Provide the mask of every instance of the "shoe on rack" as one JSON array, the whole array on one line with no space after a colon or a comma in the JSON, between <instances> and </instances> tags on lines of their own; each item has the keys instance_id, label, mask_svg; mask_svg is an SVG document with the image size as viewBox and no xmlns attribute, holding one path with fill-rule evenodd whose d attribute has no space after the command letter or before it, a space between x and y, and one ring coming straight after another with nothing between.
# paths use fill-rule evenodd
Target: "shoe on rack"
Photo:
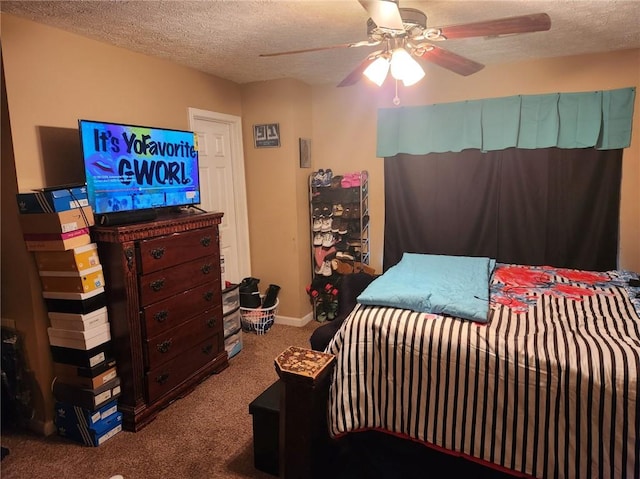
<instances>
[{"instance_id":1,"label":"shoe on rack","mask_svg":"<svg viewBox=\"0 0 640 479\"><path fill-rule=\"evenodd\" d=\"M328 248L334 245L335 243L335 236L330 232L328 232L323 234L322 242L322 246Z\"/></svg>"},{"instance_id":2,"label":"shoe on rack","mask_svg":"<svg viewBox=\"0 0 640 479\"><path fill-rule=\"evenodd\" d=\"M341 183L343 176L341 175L335 175L337 176L332 176L330 184L331 189L332 188L337 188L341 187Z\"/></svg>"},{"instance_id":3,"label":"shoe on rack","mask_svg":"<svg viewBox=\"0 0 640 479\"><path fill-rule=\"evenodd\" d=\"M360 172L356 172L352 174L351 173L350 183L351 187L360 187L361 183L361 177Z\"/></svg>"},{"instance_id":4,"label":"shoe on rack","mask_svg":"<svg viewBox=\"0 0 640 479\"><path fill-rule=\"evenodd\" d=\"M320 231L324 233L330 232L332 227L332 218L328 217L327 218L323 218L321 221L321 227Z\"/></svg>"},{"instance_id":5,"label":"shoe on rack","mask_svg":"<svg viewBox=\"0 0 640 479\"><path fill-rule=\"evenodd\" d=\"M349 263L336 258L331 261L331 266L334 271L339 274L350 274L354 272L354 266Z\"/></svg>"},{"instance_id":6,"label":"shoe on rack","mask_svg":"<svg viewBox=\"0 0 640 479\"><path fill-rule=\"evenodd\" d=\"M318 233L314 235L313 241L313 245L316 246L322 246L323 242L324 236L322 233Z\"/></svg>"},{"instance_id":7,"label":"shoe on rack","mask_svg":"<svg viewBox=\"0 0 640 479\"><path fill-rule=\"evenodd\" d=\"M340 217L343 215L344 209L342 205L343 204L338 203L338 204L333 205L332 209L334 218L335 217Z\"/></svg>"},{"instance_id":8,"label":"shoe on rack","mask_svg":"<svg viewBox=\"0 0 640 479\"><path fill-rule=\"evenodd\" d=\"M340 251L336 253L336 258L340 260L348 260L353 261L355 260L354 256L347 251Z\"/></svg>"},{"instance_id":9,"label":"shoe on rack","mask_svg":"<svg viewBox=\"0 0 640 479\"><path fill-rule=\"evenodd\" d=\"M322 186L329 187L331 186L331 182L332 180L333 174L331 169L326 169L324 172L324 176Z\"/></svg>"},{"instance_id":10,"label":"shoe on rack","mask_svg":"<svg viewBox=\"0 0 640 479\"><path fill-rule=\"evenodd\" d=\"M312 231L314 232L318 232L321 231L322 224L322 220L319 218L315 218L313 221Z\"/></svg>"},{"instance_id":11,"label":"shoe on rack","mask_svg":"<svg viewBox=\"0 0 640 479\"><path fill-rule=\"evenodd\" d=\"M324 169L320 169L314 173L312 179L312 183L311 181L312 186L317 187L321 186L324 181L325 175Z\"/></svg>"},{"instance_id":12,"label":"shoe on rack","mask_svg":"<svg viewBox=\"0 0 640 479\"><path fill-rule=\"evenodd\" d=\"M331 265L329 261L325 261L320 269L319 274L326 277L330 276L334 273L333 272Z\"/></svg>"}]
</instances>

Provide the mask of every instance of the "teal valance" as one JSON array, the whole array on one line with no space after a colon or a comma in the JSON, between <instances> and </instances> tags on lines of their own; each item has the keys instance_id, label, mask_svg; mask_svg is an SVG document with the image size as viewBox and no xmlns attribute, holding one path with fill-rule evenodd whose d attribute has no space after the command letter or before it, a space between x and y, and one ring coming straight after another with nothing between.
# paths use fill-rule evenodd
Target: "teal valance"
<instances>
[{"instance_id":1,"label":"teal valance","mask_svg":"<svg viewBox=\"0 0 640 479\"><path fill-rule=\"evenodd\" d=\"M524 95L423 106L379 109L378 114L377 157L391 157L401 153L418 155L422 154L448 152L459 152L466 149L477 149L486 151L513 148L531 149L552 147L565 148L575 148L618 149L628 147L631 140L632 119L635 97L635 87L616 90L536 95Z\"/></svg>"}]
</instances>

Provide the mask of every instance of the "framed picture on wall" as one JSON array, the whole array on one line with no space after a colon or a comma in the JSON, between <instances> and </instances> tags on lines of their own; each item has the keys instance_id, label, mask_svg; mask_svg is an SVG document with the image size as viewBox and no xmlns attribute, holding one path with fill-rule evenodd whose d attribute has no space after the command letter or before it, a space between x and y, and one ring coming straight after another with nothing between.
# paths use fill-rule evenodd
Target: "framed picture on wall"
<instances>
[{"instance_id":1,"label":"framed picture on wall","mask_svg":"<svg viewBox=\"0 0 640 479\"><path fill-rule=\"evenodd\" d=\"M254 144L255 148L259 148L280 147L279 123L272 123L270 124L257 124L253 126L254 136Z\"/></svg>"},{"instance_id":2,"label":"framed picture on wall","mask_svg":"<svg viewBox=\"0 0 640 479\"><path fill-rule=\"evenodd\" d=\"M311 139L301 138L299 140L300 168L311 168Z\"/></svg>"}]
</instances>

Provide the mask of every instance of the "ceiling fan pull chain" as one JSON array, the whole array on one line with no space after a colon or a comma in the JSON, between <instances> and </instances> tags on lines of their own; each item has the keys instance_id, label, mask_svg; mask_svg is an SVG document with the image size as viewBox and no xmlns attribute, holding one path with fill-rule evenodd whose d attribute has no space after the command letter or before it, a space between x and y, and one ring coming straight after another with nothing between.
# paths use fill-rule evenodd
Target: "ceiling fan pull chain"
<instances>
[{"instance_id":1,"label":"ceiling fan pull chain","mask_svg":"<svg viewBox=\"0 0 640 479\"><path fill-rule=\"evenodd\" d=\"M400 99L398 95L398 81L397 79L393 79L395 80L395 96L393 99L393 103L395 106L399 106L400 104Z\"/></svg>"}]
</instances>

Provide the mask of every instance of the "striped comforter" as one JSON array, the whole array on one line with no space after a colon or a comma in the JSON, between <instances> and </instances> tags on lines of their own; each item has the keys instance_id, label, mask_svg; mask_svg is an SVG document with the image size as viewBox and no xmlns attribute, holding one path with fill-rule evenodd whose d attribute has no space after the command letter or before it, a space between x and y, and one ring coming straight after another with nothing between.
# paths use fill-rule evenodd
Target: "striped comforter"
<instances>
[{"instance_id":1,"label":"striped comforter","mask_svg":"<svg viewBox=\"0 0 640 479\"><path fill-rule=\"evenodd\" d=\"M596 273L505 265L499 265L492 279L490 322L486 324L393 308L357 305L325 351L338 356L329 401L329 428L334 438L353 431L376 429L404 436L519 473L538 478L640 478L640 319L617 272Z\"/></svg>"}]
</instances>

